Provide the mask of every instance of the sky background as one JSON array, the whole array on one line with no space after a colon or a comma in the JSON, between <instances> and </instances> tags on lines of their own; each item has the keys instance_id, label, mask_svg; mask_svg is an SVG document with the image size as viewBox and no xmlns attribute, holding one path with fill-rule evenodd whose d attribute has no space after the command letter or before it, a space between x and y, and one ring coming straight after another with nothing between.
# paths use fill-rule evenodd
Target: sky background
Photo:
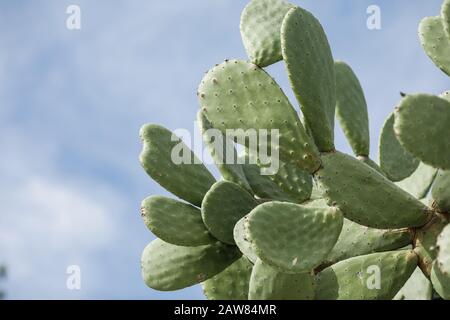
<instances>
[{"instance_id":1,"label":"sky background","mask_svg":"<svg viewBox=\"0 0 450 320\"><path fill-rule=\"evenodd\" d=\"M0 289L7 289L8 299L202 299L200 286L169 293L157 292L146 287L141 278L139 262L142 249L154 238L142 222L139 212L140 200L152 194L169 195L145 174L138 161L141 145L138 135L140 126L151 121L171 129L184 128L193 132L197 106L196 89L205 71L227 58L246 59L239 32L240 13L248 1L241 0L136 0L130 1L0 0L0 263L5 262L9 269L8 281L0 283ZM335 59L347 61L357 74L365 91L369 109L373 159L377 159L378 137L383 123L400 98L399 92L427 92L437 94L450 88L449 78L436 68L421 49L417 34L418 24L422 17L439 13L441 0L297 0L293 2L309 10L320 19L328 35ZM373 3L381 8L382 30L369 31L366 26L367 7ZM291 92L282 62L268 68L299 111L298 106ZM66 8L73 4L80 6L82 30L66 29ZM68 290L66 268L70 265L79 265L81 269L81 290ZM352 152L337 127L336 145L343 152Z\"/></svg>"}]
</instances>

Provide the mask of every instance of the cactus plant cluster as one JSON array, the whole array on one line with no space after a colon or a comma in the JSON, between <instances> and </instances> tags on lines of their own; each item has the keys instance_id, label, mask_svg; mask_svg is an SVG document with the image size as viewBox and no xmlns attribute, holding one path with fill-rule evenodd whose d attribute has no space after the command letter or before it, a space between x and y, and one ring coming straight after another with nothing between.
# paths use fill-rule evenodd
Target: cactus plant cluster
<instances>
[{"instance_id":1,"label":"cactus plant cluster","mask_svg":"<svg viewBox=\"0 0 450 320\"><path fill-rule=\"evenodd\" d=\"M370 158L369 122L366 101L358 78L347 63L334 60L326 35L320 23L310 12L283 0L252 0L242 12L240 29L249 60L226 60L206 73L198 88L199 110L197 117L205 141L222 175L219 182L180 139L173 139L171 131L157 125L144 125L140 132L143 148L140 158L143 168L153 179L180 199L152 196L142 202L141 214L147 226L158 237L143 250L141 265L143 278L149 287L164 291L176 290L201 283L207 299L429 299L433 297L450 298L450 133L450 95L406 94L386 121L381 133L378 163ZM279 130L279 142L273 146L279 154L279 170L271 175L262 175L257 152L238 136L234 141L243 145L244 154L238 154L235 148L217 148L207 131L214 127L224 134L231 129ZM424 50L440 69L450 76L450 0L445 0L440 16L424 19L420 25L420 37ZM301 117L279 86L264 68L279 61L284 62L295 96L301 108ZM337 151L334 144L335 118L341 126L354 152L354 157ZM180 147L192 163L175 164L171 158L173 150ZM220 161L225 154L236 160L243 159L248 161L231 163Z\"/></svg>"}]
</instances>

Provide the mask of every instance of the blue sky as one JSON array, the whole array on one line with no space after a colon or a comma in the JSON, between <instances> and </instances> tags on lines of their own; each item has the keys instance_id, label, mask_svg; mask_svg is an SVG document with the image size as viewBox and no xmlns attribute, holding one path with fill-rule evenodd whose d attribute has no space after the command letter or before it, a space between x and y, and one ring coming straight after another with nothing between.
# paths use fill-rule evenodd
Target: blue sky
<instances>
[{"instance_id":1,"label":"blue sky","mask_svg":"<svg viewBox=\"0 0 450 320\"><path fill-rule=\"evenodd\" d=\"M196 88L205 70L227 58L246 58L239 34L239 16L247 1L216 0L126 1L0 0L0 204L0 262L5 261L10 269L8 281L0 285L8 290L8 298L115 299L159 299L202 298L201 289L197 287L170 293L160 293L147 288L140 278L139 260L142 249L153 237L142 222L139 213L140 200L151 194L168 194L141 170L138 159L141 147L138 132L141 125L150 122L162 124L170 129L185 128L193 132L197 107ZM421 17L439 14L441 0L298 0L293 2L313 12L321 21L327 33L335 57L351 64L364 86L369 107L373 159L377 157L378 134L384 121L399 100L399 91L440 93L450 88L449 79L432 64L421 48L416 34ZM371 31L366 28L366 8L373 3L381 8L382 30ZM72 4L80 5L82 30L71 31L66 28L66 7ZM66 267L78 264L81 268L81 290L70 291L66 287ZM296 105L281 62L268 69ZM351 151L338 128L336 144L341 151Z\"/></svg>"}]
</instances>

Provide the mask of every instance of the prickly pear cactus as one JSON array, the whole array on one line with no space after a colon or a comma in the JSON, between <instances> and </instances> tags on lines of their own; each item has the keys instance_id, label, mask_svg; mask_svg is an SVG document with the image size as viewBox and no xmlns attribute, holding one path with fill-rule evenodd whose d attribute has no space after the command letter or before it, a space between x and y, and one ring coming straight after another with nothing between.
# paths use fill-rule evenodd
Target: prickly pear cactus
<instances>
[{"instance_id":1,"label":"prickly pear cactus","mask_svg":"<svg viewBox=\"0 0 450 320\"><path fill-rule=\"evenodd\" d=\"M449 92L436 96L423 93L405 95L384 125L379 142L379 164L371 159L367 104L361 84L350 66L342 61L335 61L324 30L312 13L283 0L253 0L244 8L239 29L250 60L228 60L212 68L201 81L197 92L200 108L197 117L203 139L223 178L218 182L190 149L167 129L157 125L146 125L141 130L143 149L140 158L143 168L157 182L180 199L152 196L143 201L141 212L146 225L158 237L145 248L141 259L142 276L148 286L158 290L176 290L201 283L207 299L429 299L438 295L444 299L450 298L450 98ZM440 16L424 19L420 24L419 38L426 53L442 72L450 75L450 0L445 0ZM301 116L273 78L263 68L280 61L285 64L294 95L301 108ZM355 156L336 151L334 143L335 119L341 125ZM270 158L260 151L270 149ZM181 162L174 161L174 154L182 158Z\"/></svg>"}]
</instances>

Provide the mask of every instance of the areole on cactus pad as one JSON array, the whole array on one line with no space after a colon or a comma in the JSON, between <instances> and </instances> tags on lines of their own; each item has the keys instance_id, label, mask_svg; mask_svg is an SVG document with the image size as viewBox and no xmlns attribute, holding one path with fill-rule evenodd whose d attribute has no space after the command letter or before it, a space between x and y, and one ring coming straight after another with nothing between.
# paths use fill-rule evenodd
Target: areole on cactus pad
<instances>
[{"instance_id":1,"label":"areole on cactus pad","mask_svg":"<svg viewBox=\"0 0 450 320\"><path fill-rule=\"evenodd\" d=\"M158 239L152 241L144 250L141 261L142 276L148 286L158 290L177 290L201 283L207 299L234 300L257 299L334 299L450 299L450 134L450 103L448 92L438 96L423 93L406 95L387 118L379 140L379 164L371 158L367 101L356 73L343 61L335 61L323 27L313 14L285 0L251 0L242 13L240 27L243 43L250 61L243 59L227 60L213 67L201 81L197 92L200 108L197 117L204 141L222 176L218 182L188 147L168 130L158 125L144 125L140 134L144 145L140 158L143 168L158 183L180 200L153 195L143 201L141 212L145 223ZM424 19L420 25L420 40L426 53L439 69L450 75L450 0L445 0L440 16ZM297 110L280 87L264 68L283 59L295 98L301 107ZM337 119L354 153L354 157L334 149L334 120ZM174 163L173 152L182 152L191 162ZM270 166L277 169L273 172L265 170Z\"/></svg>"}]
</instances>

